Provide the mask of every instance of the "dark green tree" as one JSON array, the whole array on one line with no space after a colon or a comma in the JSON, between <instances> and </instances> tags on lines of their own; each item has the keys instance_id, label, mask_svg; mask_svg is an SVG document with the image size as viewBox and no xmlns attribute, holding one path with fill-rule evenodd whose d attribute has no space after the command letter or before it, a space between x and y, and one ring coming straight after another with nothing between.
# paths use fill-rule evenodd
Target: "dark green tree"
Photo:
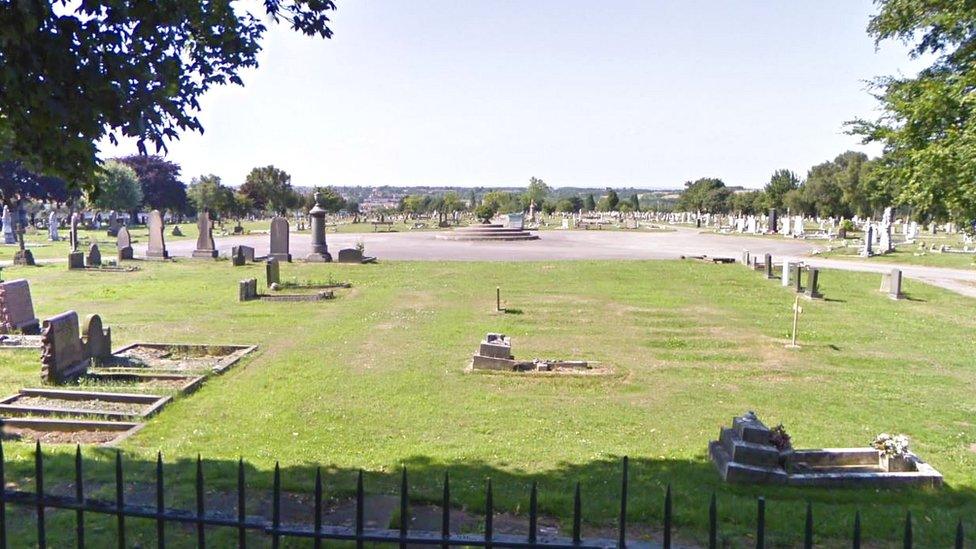
<instances>
[{"instance_id":1,"label":"dark green tree","mask_svg":"<svg viewBox=\"0 0 976 549\"><path fill-rule=\"evenodd\" d=\"M210 1L190 0L90 0L71 2L61 0L0 2L0 144L2 158L22 161L27 168L86 186L96 186L97 143L106 138L114 144L121 136L135 139L140 152L166 150L166 140L177 139L180 131L203 131L197 116L200 97L213 86L231 83L241 85L240 70L256 66L260 43L266 28L262 16L275 23L282 21L303 34L331 37L327 13L336 8L331 0L263 0L261 13L253 13L231 0Z\"/></svg>"},{"instance_id":2,"label":"dark green tree","mask_svg":"<svg viewBox=\"0 0 976 549\"><path fill-rule=\"evenodd\" d=\"M593 194L588 194L584 201L584 205L583 210L588 212L592 212L596 210L596 203Z\"/></svg>"},{"instance_id":3,"label":"dark green tree","mask_svg":"<svg viewBox=\"0 0 976 549\"><path fill-rule=\"evenodd\" d=\"M284 213L291 207L298 206L298 198L291 185L291 176L286 172L273 166L273 165L253 168L240 188L240 192L247 196L257 210L268 211L280 214Z\"/></svg>"},{"instance_id":4,"label":"dark green tree","mask_svg":"<svg viewBox=\"0 0 976 549\"><path fill-rule=\"evenodd\" d=\"M630 204L633 211L637 212L641 211L640 202L638 194L635 193L630 196Z\"/></svg>"},{"instance_id":5,"label":"dark green tree","mask_svg":"<svg viewBox=\"0 0 976 549\"><path fill-rule=\"evenodd\" d=\"M141 205L147 209L157 209L161 211L182 212L187 209L188 201L186 185L180 179L180 166L157 155L131 155L117 159L134 170L138 177L142 192L143 200Z\"/></svg>"},{"instance_id":6,"label":"dark green tree","mask_svg":"<svg viewBox=\"0 0 976 549\"><path fill-rule=\"evenodd\" d=\"M687 211L697 211L713 213L725 213L729 211L729 199L732 193L720 179L714 178L701 178L693 182L686 182L678 202L678 208Z\"/></svg>"},{"instance_id":7,"label":"dark green tree","mask_svg":"<svg viewBox=\"0 0 976 549\"><path fill-rule=\"evenodd\" d=\"M766 201L770 208L782 209L784 206L784 197L790 191L796 189L800 186L800 181L797 175L788 169L781 169L774 172L764 189Z\"/></svg>"}]
</instances>

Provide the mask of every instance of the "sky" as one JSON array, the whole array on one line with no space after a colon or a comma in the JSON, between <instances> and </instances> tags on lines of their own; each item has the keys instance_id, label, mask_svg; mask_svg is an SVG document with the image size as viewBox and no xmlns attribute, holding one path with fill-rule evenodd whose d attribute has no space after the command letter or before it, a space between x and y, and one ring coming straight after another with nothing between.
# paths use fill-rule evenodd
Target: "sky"
<instances>
[{"instance_id":1,"label":"sky","mask_svg":"<svg viewBox=\"0 0 976 549\"><path fill-rule=\"evenodd\" d=\"M544 179L550 186L675 188L700 177L719 177L729 185L761 188L775 169L788 168L804 176L809 168L852 148L876 156L881 148L845 134L844 121L878 115L876 102L867 90L867 81L880 75L915 73L920 66L900 43L885 43L878 49L864 30L875 8L870 0L766 1L728 0L494 0L485 2L449 0L336 0L331 39L309 38L277 25L266 34L259 68L243 72L244 85L212 89L201 101L205 134L184 133L166 156L182 166L185 180L213 172L229 185L240 185L252 167L272 164L291 173L293 185L402 185L523 186L531 176ZM103 157L134 153L134 144L125 142L117 148L103 143Z\"/></svg>"}]
</instances>

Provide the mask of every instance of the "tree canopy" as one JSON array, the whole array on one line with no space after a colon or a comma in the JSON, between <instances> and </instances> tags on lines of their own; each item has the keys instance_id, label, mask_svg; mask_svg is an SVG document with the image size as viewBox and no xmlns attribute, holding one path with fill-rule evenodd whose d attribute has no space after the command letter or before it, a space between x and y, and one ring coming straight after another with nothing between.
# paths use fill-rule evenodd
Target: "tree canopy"
<instances>
[{"instance_id":1,"label":"tree canopy","mask_svg":"<svg viewBox=\"0 0 976 549\"><path fill-rule=\"evenodd\" d=\"M129 211L137 208L141 205L143 198L141 187L136 172L125 164L116 160L109 160L99 170L97 187L91 191L88 201L93 206L99 209L106 210Z\"/></svg>"},{"instance_id":2,"label":"tree canopy","mask_svg":"<svg viewBox=\"0 0 976 549\"><path fill-rule=\"evenodd\" d=\"M56 176L87 187L97 186L98 142L105 138L115 144L121 136L135 139L140 152L166 150L166 140L177 139L180 131L203 131L197 116L200 97L213 86L231 83L241 85L240 70L256 66L260 43L266 28L259 13L252 13L233 0L206 2L195 0L89 0L78 2L63 0L0 3L0 151L5 159L22 161L31 171ZM263 13L274 23L282 22L307 35L332 37L327 14L336 7L331 0L263 0Z\"/></svg>"},{"instance_id":3,"label":"tree canopy","mask_svg":"<svg viewBox=\"0 0 976 549\"><path fill-rule=\"evenodd\" d=\"M715 178L701 178L693 182L685 182L685 188L679 199L678 207L688 211L697 211L715 213L722 213L728 211L728 202L731 192L722 180Z\"/></svg>"},{"instance_id":4,"label":"tree canopy","mask_svg":"<svg viewBox=\"0 0 976 549\"><path fill-rule=\"evenodd\" d=\"M180 179L180 166L157 155L131 155L117 159L132 168L138 176L143 196L143 201L142 205L148 209L156 209L163 211L181 212L186 210L188 203L186 186Z\"/></svg>"},{"instance_id":5,"label":"tree canopy","mask_svg":"<svg viewBox=\"0 0 976 549\"><path fill-rule=\"evenodd\" d=\"M884 155L874 174L876 180L897 181L897 191L886 185L874 185L914 208L916 217L958 218L970 225L976 218L976 156L976 106L972 92L976 83L976 3L953 0L876 0L880 10L870 21L868 31L878 43L887 40L898 40L910 45L912 56L934 55L934 62L913 77L881 77L874 82L875 93L881 103L882 115L876 120L856 120L851 123L851 132L864 136L866 141L878 141L884 144Z\"/></svg>"},{"instance_id":6,"label":"tree canopy","mask_svg":"<svg viewBox=\"0 0 976 549\"><path fill-rule=\"evenodd\" d=\"M256 209L282 214L299 204L300 198L293 189L291 183L291 176L285 171L270 165L262 167L253 168L240 188L240 192L249 198Z\"/></svg>"}]
</instances>

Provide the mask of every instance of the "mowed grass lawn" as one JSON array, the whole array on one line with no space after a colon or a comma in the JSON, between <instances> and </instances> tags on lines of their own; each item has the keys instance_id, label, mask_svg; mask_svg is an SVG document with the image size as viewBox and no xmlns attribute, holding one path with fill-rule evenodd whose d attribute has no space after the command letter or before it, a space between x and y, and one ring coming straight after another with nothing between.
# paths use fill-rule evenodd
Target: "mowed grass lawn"
<instances>
[{"instance_id":1,"label":"mowed grass lawn","mask_svg":"<svg viewBox=\"0 0 976 549\"><path fill-rule=\"evenodd\" d=\"M910 299L895 303L877 291L878 276L825 270L820 279L827 301L803 302L799 351L786 350L794 293L744 267L671 261L491 263L384 262L376 265L284 265L283 278L351 281L353 288L324 303L236 302L237 281L253 275L263 282L263 264L233 269L228 261L173 263L141 262L142 271L126 274L68 272L63 265L4 269L5 278L29 277L39 318L73 308L81 315L96 312L112 327L115 347L133 341L260 344L260 351L225 375L211 378L202 389L167 406L145 429L122 444L131 490L150 480L156 451L163 451L172 501L192 510L194 459L202 454L209 488L233 491L238 457L247 463L249 485L267 490L276 460L280 462L285 490L309 492L317 465L324 467L327 497L346 498L353 492L356 470L366 470L367 492L395 494L402 465L408 468L413 501L438 501L444 471L450 471L454 503L476 513L483 508L484 478L493 478L497 509L525 514L530 483L538 480L540 511L569 525L574 482L581 481L587 525L606 534L617 516L621 456L631 457L629 518L643 534L659 531L666 485L673 486L676 527L682 540L703 541L710 495L717 493L721 535L732 545L751 543L757 496L766 495L769 538L773 544L799 544L807 501L813 503L818 541L831 544L850 537L855 510L860 510L866 539L899 542L906 510L914 512L916 538L925 547L950 545L958 518L976 535L976 301L909 280L904 285ZM734 415L754 409L767 424L785 423L797 447L865 446L881 431L910 434L914 450L946 476L943 490L796 489L723 485L706 456L706 445ZM465 372L480 339L490 330L512 335L516 357L589 359L613 370L609 376L545 376ZM36 352L1 351L0 386L5 394L39 383ZM7 480L31 490L33 474L33 446L7 441ZM112 499L112 449L85 448L94 494ZM71 447L48 446L46 485L65 487L73 472ZM130 520L130 540L153 545L153 524ZM33 543L33 522L7 520L20 546ZM70 539L74 514L55 513L49 528ZM89 518L102 528L89 535L105 544L113 543L112 521ZM510 314L493 313L496 285ZM232 543L234 532L213 531L214 543Z\"/></svg>"}]
</instances>

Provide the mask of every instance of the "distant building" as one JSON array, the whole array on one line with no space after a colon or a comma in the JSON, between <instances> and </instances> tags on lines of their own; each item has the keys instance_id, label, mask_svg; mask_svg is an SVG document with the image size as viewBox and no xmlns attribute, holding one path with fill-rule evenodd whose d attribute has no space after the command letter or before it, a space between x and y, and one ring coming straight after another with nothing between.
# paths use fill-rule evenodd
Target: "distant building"
<instances>
[{"instance_id":1,"label":"distant building","mask_svg":"<svg viewBox=\"0 0 976 549\"><path fill-rule=\"evenodd\" d=\"M359 207L360 212L364 213L368 213L375 210L383 210L396 209L399 205L402 196L392 193L387 193L374 188L368 197L360 202Z\"/></svg>"}]
</instances>

